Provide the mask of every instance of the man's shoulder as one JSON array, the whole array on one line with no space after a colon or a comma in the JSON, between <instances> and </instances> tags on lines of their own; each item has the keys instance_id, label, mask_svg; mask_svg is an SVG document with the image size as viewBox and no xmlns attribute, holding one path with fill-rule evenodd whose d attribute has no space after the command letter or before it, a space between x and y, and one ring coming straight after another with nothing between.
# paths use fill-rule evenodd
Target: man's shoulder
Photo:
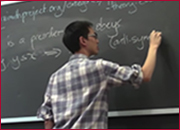
<instances>
[{"instance_id":1,"label":"man's shoulder","mask_svg":"<svg viewBox=\"0 0 180 130\"><path fill-rule=\"evenodd\" d=\"M62 73L66 71L66 69L68 66L68 62L56 70L52 73L51 77L58 76Z\"/></svg>"}]
</instances>

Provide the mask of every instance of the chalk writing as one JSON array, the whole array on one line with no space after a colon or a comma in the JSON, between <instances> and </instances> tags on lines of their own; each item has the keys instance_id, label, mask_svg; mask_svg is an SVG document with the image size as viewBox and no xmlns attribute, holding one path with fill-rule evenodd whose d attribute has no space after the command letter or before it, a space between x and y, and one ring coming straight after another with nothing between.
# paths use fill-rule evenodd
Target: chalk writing
<instances>
[{"instance_id":1,"label":"chalk writing","mask_svg":"<svg viewBox=\"0 0 180 130\"><path fill-rule=\"evenodd\" d=\"M21 45L26 44L26 39L23 37L22 37L15 41L13 38L12 39L10 35L7 35L6 40L6 41L1 42L1 44L5 44L7 48L10 47L8 48L13 48L18 45ZM5 50L5 45L4 48Z\"/></svg>"},{"instance_id":2,"label":"chalk writing","mask_svg":"<svg viewBox=\"0 0 180 130\"><path fill-rule=\"evenodd\" d=\"M5 60L3 59L1 59L1 72L4 72L7 68L8 65L5 64Z\"/></svg>"},{"instance_id":3,"label":"chalk writing","mask_svg":"<svg viewBox=\"0 0 180 130\"><path fill-rule=\"evenodd\" d=\"M10 62L12 69L17 70L21 67L21 63L18 56L15 56L15 58L14 56Z\"/></svg>"},{"instance_id":4,"label":"chalk writing","mask_svg":"<svg viewBox=\"0 0 180 130\"><path fill-rule=\"evenodd\" d=\"M89 9L88 5L89 6L91 4L98 5L96 6L101 7L102 3L106 4L104 8L104 6L101 8L110 11L120 10L128 8L129 9L128 13L131 14L133 14L138 11L138 6L143 6L147 4L152 3L152 1L141 1L131 2L109 1L105 2L101 1L63 1L62 3L58 3L55 5L48 5L45 3L42 4L40 8L39 6L38 8L34 6L30 7L31 8L24 11L22 11L19 9L14 10L16 11L9 13L7 10L4 15L1 16L1 21L2 23L15 20L21 20L22 23L25 23L27 18L32 18L33 21L35 21L37 16L44 15L42 14L49 13L53 13L55 18L58 18L62 16L66 11L72 9L70 8L75 8L79 9L80 13L84 13L88 11ZM2 31L2 28L1 29Z\"/></svg>"},{"instance_id":5,"label":"chalk writing","mask_svg":"<svg viewBox=\"0 0 180 130\"><path fill-rule=\"evenodd\" d=\"M133 35L135 36L130 37L126 34L124 33L121 38L115 38L115 36L111 37L110 36L109 44L110 48L115 49L120 45L134 44L138 50L143 50L145 46L145 42L149 40L149 36L145 35L146 36L138 36L140 37Z\"/></svg>"},{"instance_id":6,"label":"chalk writing","mask_svg":"<svg viewBox=\"0 0 180 130\"><path fill-rule=\"evenodd\" d=\"M48 56L56 55L55 56L55 58L59 57L61 55L62 51L58 48L53 48L53 49L49 51L45 51L44 54Z\"/></svg>"},{"instance_id":7,"label":"chalk writing","mask_svg":"<svg viewBox=\"0 0 180 130\"><path fill-rule=\"evenodd\" d=\"M101 32L107 29L107 30L114 29L115 33L115 34L112 35L117 35L118 33L118 29L121 27L120 22L123 20L121 19L120 19L116 21L112 21L105 23L103 23L103 19L101 16L99 23L96 24L96 31L101 31Z\"/></svg>"},{"instance_id":8,"label":"chalk writing","mask_svg":"<svg viewBox=\"0 0 180 130\"><path fill-rule=\"evenodd\" d=\"M87 11L88 9L87 5L91 3L93 4L97 4L99 6L101 5L102 1L64 1L61 6L60 4L47 6L45 3L40 8L36 8L34 5L30 10L24 11L19 10L21 9L16 9L14 13L10 14L7 10L5 13L7 14L1 16L1 22L6 22L14 20L21 20L23 24L24 23L25 23L27 18L29 17L33 19L35 21L37 16L42 15L48 12L53 13L56 18L60 17L65 13L66 9L69 9L74 7L79 8L80 12L83 13Z\"/></svg>"},{"instance_id":9,"label":"chalk writing","mask_svg":"<svg viewBox=\"0 0 180 130\"><path fill-rule=\"evenodd\" d=\"M54 15L57 19L58 18L62 16L68 8L69 9L70 9L74 7L77 8L79 8L79 10L81 13L85 13L88 9L88 4L92 3L93 4L97 4L99 6L101 5L102 1L64 1L62 5L51 5L49 8L49 12L53 13L54 12L55 12Z\"/></svg>"},{"instance_id":10,"label":"chalk writing","mask_svg":"<svg viewBox=\"0 0 180 130\"><path fill-rule=\"evenodd\" d=\"M113 11L117 10L121 10L124 9L129 8L129 9L128 13L131 14L133 14L138 11L138 5L142 5L140 6L153 2L151 1L141 1L131 2L127 2L121 3L123 2L119 3L118 1L108 1L107 4L106 10L115 10Z\"/></svg>"},{"instance_id":11,"label":"chalk writing","mask_svg":"<svg viewBox=\"0 0 180 130\"><path fill-rule=\"evenodd\" d=\"M60 56L62 53L61 49L57 48L53 48L50 50L45 50L41 53L37 54L39 53L33 52L28 52L24 54L20 55L13 56L13 57L9 59L5 58L1 58L1 72L3 72L7 70L8 68L12 68L14 70L19 70L21 67L23 62L24 63L26 61L36 61L43 56L54 56L55 58L60 57Z\"/></svg>"},{"instance_id":12,"label":"chalk writing","mask_svg":"<svg viewBox=\"0 0 180 130\"><path fill-rule=\"evenodd\" d=\"M1 16L1 22L6 22L14 20L19 20L19 19L23 22L21 23L25 23L26 22L26 18L28 17L32 17L33 20L35 20L38 15L42 15L42 14L46 13L46 4L43 4L41 8L40 9L36 9L33 5L32 10L26 11L21 12L19 9L15 9L17 10L13 13L15 14L9 14L9 13L7 10L6 13L8 15L5 15Z\"/></svg>"},{"instance_id":13,"label":"chalk writing","mask_svg":"<svg viewBox=\"0 0 180 130\"><path fill-rule=\"evenodd\" d=\"M8 41L7 44L9 47L14 47L15 43L11 41Z\"/></svg>"},{"instance_id":14,"label":"chalk writing","mask_svg":"<svg viewBox=\"0 0 180 130\"><path fill-rule=\"evenodd\" d=\"M25 38L21 38L19 41L19 44L25 44L26 42L25 43Z\"/></svg>"},{"instance_id":15,"label":"chalk writing","mask_svg":"<svg viewBox=\"0 0 180 130\"><path fill-rule=\"evenodd\" d=\"M34 46L35 42L44 40L48 38L54 38L58 37L62 34L63 34L64 31L62 30L55 30L53 29L55 28L51 27L48 32L45 33L32 35L30 39L31 47L34 51L35 49L35 44Z\"/></svg>"},{"instance_id":16,"label":"chalk writing","mask_svg":"<svg viewBox=\"0 0 180 130\"><path fill-rule=\"evenodd\" d=\"M97 23L95 27L96 31L102 32L103 31L107 30L107 36L109 39L109 45L111 49L116 49L119 45L136 44L136 48L139 50L143 50L145 46L145 41L148 40L149 40L149 36L143 36L137 37L139 36L132 36L130 39L128 35L124 33L122 36L122 38L118 38L120 37L119 34L119 29L122 25L122 19L120 18L116 21L114 20L106 22L103 21L103 17L100 17L100 19L98 23ZM109 31L110 29L114 29L116 33L109 35Z\"/></svg>"}]
</instances>

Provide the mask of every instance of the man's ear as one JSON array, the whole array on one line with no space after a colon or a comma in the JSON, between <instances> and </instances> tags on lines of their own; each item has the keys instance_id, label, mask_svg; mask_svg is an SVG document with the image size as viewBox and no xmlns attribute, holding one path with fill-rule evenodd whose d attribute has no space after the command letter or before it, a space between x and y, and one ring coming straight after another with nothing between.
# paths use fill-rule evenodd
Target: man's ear
<instances>
[{"instance_id":1,"label":"man's ear","mask_svg":"<svg viewBox=\"0 0 180 130\"><path fill-rule=\"evenodd\" d=\"M79 40L81 46L86 46L86 39L82 36L81 37L80 35Z\"/></svg>"}]
</instances>

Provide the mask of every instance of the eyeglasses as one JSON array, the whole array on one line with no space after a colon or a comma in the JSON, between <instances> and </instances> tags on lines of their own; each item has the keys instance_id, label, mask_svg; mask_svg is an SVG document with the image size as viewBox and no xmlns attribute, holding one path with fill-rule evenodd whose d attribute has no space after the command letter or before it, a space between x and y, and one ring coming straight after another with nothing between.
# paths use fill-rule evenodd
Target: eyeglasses
<instances>
[{"instance_id":1,"label":"eyeglasses","mask_svg":"<svg viewBox=\"0 0 180 130\"><path fill-rule=\"evenodd\" d=\"M98 39L98 34L96 32L93 34L89 34L88 37L95 37L93 38Z\"/></svg>"}]
</instances>

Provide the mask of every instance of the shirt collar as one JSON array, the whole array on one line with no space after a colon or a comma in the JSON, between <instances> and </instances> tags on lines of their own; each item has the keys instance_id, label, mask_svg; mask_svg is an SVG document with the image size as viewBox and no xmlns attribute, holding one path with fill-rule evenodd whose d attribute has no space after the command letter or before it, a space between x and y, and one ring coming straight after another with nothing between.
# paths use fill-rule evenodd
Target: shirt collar
<instances>
[{"instance_id":1,"label":"shirt collar","mask_svg":"<svg viewBox=\"0 0 180 130\"><path fill-rule=\"evenodd\" d=\"M82 54L73 54L69 59L69 61L76 59L83 58L88 58L86 55Z\"/></svg>"}]
</instances>

